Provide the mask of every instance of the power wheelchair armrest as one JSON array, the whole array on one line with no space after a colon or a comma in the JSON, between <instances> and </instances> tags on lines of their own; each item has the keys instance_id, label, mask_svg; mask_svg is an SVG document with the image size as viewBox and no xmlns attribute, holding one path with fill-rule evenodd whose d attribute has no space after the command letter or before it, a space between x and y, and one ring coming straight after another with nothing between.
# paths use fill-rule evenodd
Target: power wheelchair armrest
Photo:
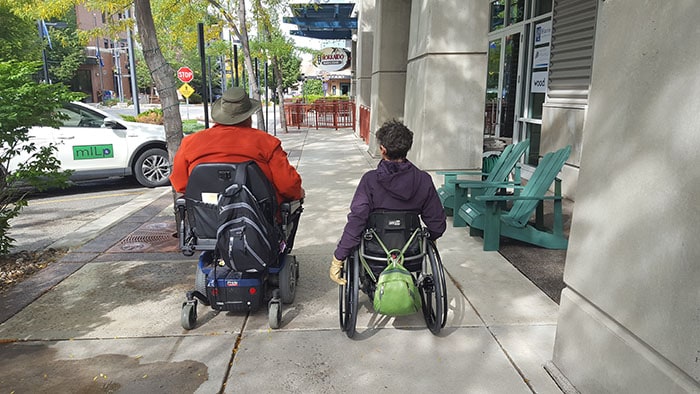
<instances>
[{"instance_id":1,"label":"power wheelchair armrest","mask_svg":"<svg viewBox=\"0 0 700 394\"><path fill-rule=\"evenodd\" d=\"M303 199L284 202L280 206L281 228L285 238L287 240L289 251L291 251L291 247L293 244L293 239L296 232L297 225L301 214L303 210L302 203L303 205Z\"/></svg>"},{"instance_id":2,"label":"power wheelchair armrest","mask_svg":"<svg viewBox=\"0 0 700 394\"><path fill-rule=\"evenodd\" d=\"M301 200L296 200L280 203L280 212L282 216L283 223L288 223L290 218L292 218L300 214L303 210L302 203L303 205L303 199Z\"/></svg>"},{"instance_id":3,"label":"power wheelchair armrest","mask_svg":"<svg viewBox=\"0 0 700 394\"><path fill-rule=\"evenodd\" d=\"M177 198L175 202L175 209L178 220L177 221L177 232L178 244L179 248L184 255L188 256L192 256L194 253L194 249L191 243L192 239L187 233L186 203L186 200L183 198Z\"/></svg>"}]
</instances>

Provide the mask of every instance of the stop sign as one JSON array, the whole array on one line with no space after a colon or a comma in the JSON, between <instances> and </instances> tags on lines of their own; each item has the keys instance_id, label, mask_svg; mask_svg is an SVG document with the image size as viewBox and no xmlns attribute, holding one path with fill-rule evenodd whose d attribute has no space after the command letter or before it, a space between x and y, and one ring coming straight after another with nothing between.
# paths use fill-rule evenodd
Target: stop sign
<instances>
[{"instance_id":1,"label":"stop sign","mask_svg":"<svg viewBox=\"0 0 700 394\"><path fill-rule=\"evenodd\" d=\"M177 76L183 83L187 83L193 80L193 71L188 67L180 67L177 72Z\"/></svg>"}]
</instances>

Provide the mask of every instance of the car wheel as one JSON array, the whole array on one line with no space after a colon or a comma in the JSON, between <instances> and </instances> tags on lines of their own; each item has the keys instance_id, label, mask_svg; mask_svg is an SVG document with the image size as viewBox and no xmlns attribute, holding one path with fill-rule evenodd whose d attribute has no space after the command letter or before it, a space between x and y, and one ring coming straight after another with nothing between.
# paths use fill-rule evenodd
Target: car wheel
<instances>
[{"instance_id":1,"label":"car wheel","mask_svg":"<svg viewBox=\"0 0 700 394\"><path fill-rule=\"evenodd\" d=\"M170 165L168 154L165 150L157 148L152 148L141 153L134 165L133 173L137 181L142 185L146 187L155 187L164 186L169 183Z\"/></svg>"}]
</instances>

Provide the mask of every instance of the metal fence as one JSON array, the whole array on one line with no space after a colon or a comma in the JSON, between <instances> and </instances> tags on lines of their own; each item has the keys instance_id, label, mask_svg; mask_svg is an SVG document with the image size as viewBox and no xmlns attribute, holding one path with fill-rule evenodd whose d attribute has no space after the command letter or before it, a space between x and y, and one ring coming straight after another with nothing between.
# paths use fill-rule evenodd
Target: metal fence
<instances>
[{"instance_id":1,"label":"metal fence","mask_svg":"<svg viewBox=\"0 0 700 394\"><path fill-rule=\"evenodd\" d=\"M359 133L360 137L365 141L365 143L369 144L370 136L370 108L364 105L360 105L359 114Z\"/></svg>"},{"instance_id":2,"label":"metal fence","mask_svg":"<svg viewBox=\"0 0 700 394\"><path fill-rule=\"evenodd\" d=\"M336 100L320 99L315 102L310 104L306 103L285 103L285 116L288 127L312 127L317 129L322 128L354 128L355 122L355 104L353 101L341 100Z\"/></svg>"}]
</instances>

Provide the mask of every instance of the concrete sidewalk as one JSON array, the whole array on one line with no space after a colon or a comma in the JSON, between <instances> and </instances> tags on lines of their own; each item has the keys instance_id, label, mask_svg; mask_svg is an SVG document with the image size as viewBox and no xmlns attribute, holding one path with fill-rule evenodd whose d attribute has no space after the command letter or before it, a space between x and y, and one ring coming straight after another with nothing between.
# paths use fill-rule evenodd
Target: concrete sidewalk
<instances>
[{"instance_id":1,"label":"concrete sidewalk","mask_svg":"<svg viewBox=\"0 0 700 394\"><path fill-rule=\"evenodd\" d=\"M468 230L451 226L438 244L448 278L449 317L445 328L438 337L431 334L420 315L390 319L374 314L367 296L362 295L357 336L351 340L338 328L338 287L327 278L329 260L342 230L356 184L364 172L376 166L377 160L367 156L366 147L348 130L301 130L279 135L292 163L298 166L307 195L293 254L300 263L300 281L295 302L284 307L282 328L270 331L265 310L250 316L217 312L199 304L197 327L187 332L180 325L180 312L185 292L193 287L196 261L177 252L175 239L162 241L171 245L153 253L124 248L123 240L144 227L166 229L174 223L171 194L166 193L110 226L2 300L4 317L0 317L0 388L1 392L242 393L256 392L327 393L333 392L550 393L561 392L542 366L551 359L558 307L497 252L483 252L481 239L468 237Z\"/></svg>"}]
</instances>

